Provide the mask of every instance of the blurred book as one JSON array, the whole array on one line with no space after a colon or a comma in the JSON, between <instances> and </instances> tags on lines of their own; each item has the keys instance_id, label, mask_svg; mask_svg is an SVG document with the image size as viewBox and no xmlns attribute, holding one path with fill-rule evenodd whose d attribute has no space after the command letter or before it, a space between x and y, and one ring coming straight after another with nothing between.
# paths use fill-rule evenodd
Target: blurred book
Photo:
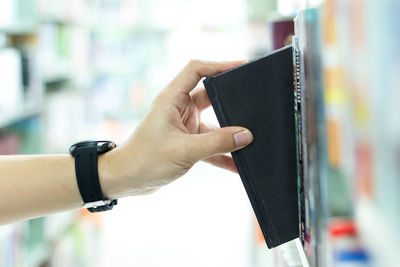
<instances>
[{"instance_id":1,"label":"blurred book","mask_svg":"<svg viewBox=\"0 0 400 267\"><path fill-rule=\"evenodd\" d=\"M293 17L282 17L275 19L271 20L269 24L270 28L272 45L272 49L275 50L283 47L292 43L292 37L294 34L294 26Z\"/></svg>"},{"instance_id":2,"label":"blurred book","mask_svg":"<svg viewBox=\"0 0 400 267\"><path fill-rule=\"evenodd\" d=\"M0 155L7 155L18 154L18 153L20 149L20 139L16 134L12 133L11 134L7 134L2 136L0 136Z\"/></svg>"},{"instance_id":3,"label":"blurred book","mask_svg":"<svg viewBox=\"0 0 400 267\"><path fill-rule=\"evenodd\" d=\"M9 47L10 48L6 48L0 49L0 80L2 81L0 85L0 114L4 114L9 112L13 112L21 103L23 99L23 90L22 73L21 54L17 49Z\"/></svg>"}]
</instances>

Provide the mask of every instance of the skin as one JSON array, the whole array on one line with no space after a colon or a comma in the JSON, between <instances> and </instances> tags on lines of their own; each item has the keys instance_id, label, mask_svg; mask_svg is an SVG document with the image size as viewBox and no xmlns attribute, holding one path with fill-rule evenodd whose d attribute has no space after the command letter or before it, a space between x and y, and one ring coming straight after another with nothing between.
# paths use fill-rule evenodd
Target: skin
<instances>
[{"instance_id":1,"label":"skin","mask_svg":"<svg viewBox=\"0 0 400 267\"><path fill-rule=\"evenodd\" d=\"M150 109L140 124L130 137L116 148L100 156L98 162L99 177L104 195L108 198L116 198L151 193L170 183L184 174L197 162L201 160L231 171L237 172L235 165L231 157L223 154L240 149L252 142L252 135L249 130L242 127L231 127L217 128L200 121L200 112L211 105L204 88L196 86L202 78L214 75L245 63L245 61L238 61L217 63L192 60L186 66L155 99ZM83 203L78 188L76 180L73 157L69 155L21 155L17 156L0 156L0 224L5 224L58 212L82 207Z\"/></svg>"}]
</instances>

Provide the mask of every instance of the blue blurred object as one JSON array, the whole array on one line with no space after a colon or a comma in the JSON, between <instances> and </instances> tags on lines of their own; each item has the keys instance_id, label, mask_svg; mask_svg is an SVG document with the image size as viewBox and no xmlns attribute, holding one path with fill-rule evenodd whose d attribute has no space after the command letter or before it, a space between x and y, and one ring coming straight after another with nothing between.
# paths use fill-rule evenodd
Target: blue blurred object
<instances>
[{"instance_id":1,"label":"blue blurred object","mask_svg":"<svg viewBox=\"0 0 400 267\"><path fill-rule=\"evenodd\" d=\"M370 262L370 256L363 250L351 250L347 251L339 251L335 253L335 261L340 262L362 262L366 263Z\"/></svg>"}]
</instances>

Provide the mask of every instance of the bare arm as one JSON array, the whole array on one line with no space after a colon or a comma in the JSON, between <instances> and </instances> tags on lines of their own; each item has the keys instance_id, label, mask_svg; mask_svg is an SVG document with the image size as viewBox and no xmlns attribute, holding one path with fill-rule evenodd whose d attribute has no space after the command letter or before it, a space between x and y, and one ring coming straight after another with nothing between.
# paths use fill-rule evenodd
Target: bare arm
<instances>
[{"instance_id":1,"label":"bare arm","mask_svg":"<svg viewBox=\"0 0 400 267\"><path fill-rule=\"evenodd\" d=\"M0 156L0 224L9 223L18 220L30 218L51 213L80 207L82 202L75 179L74 160L70 155L40 155L36 156Z\"/></svg>"},{"instance_id":2,"label":"bare arm","mask_svg":"<svg viewBox=\"0 0 400 267\"><path fill-rule=\"evenodd\" d=\"M0 156L0 225L9 223L20 220L31 218L82 207L83 203L81 198L76 180L75 171L74 158L68 154L61 155L32 155L10 156ZM107 196L119 189L112 190L114 177L113 173L117 174L117 171L110 166L109 157L117 155L106 154L99 156L98 166L100 182L105 195ZM119 197L121 196L114 192L113 197ZM132 172L132 177L136 175ZM142 191L136 193L145 193Z\"/></svg>"},{"instance_id":3,"label":"bare arm","mask_svg":"<svg viewBox=\"0 0 400 267\"><path fill-rule=\"evenodd\" d=\"M191 61L163 91L158 95L149 111L139 126L129 139L118 147L100 156L98 163L100 183L105 196L109 198L115 198L152 192L176 179L184 174L199 160L203 160L215 165L233 171L237 171L232 158L223 154L242 148L252 142L252 135L248 130L242 127L230 127L218 128L212 127L200 121L200 112L211 104L203 87L194 88L202 77L213 75L239 65L244 62L231 62L219 63L195 61ZM34 156L0 156L0 225L16 221L45 215L61 211L82 207L82 201L76 181L74 159L69 155L36 155Z\"/></svg>"}]
</instances>

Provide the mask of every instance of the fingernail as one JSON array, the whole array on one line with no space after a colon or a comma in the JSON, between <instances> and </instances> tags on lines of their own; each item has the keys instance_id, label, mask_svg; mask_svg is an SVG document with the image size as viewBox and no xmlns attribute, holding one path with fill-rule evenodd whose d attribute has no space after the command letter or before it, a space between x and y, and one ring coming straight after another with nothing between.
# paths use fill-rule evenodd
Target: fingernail
<instances>
[{"instance_id":1,"label":"fingernail","mask_svg":"<svg viewBox=\"0 0 400 267\"><path fill-rule=\"evenodd\" d=\"M240 147L248 144L252 141L253 137L250 131L249 130L245 130L234 134L233 136L235 144L235 147Z\"/></svg>"}]
</instances>

